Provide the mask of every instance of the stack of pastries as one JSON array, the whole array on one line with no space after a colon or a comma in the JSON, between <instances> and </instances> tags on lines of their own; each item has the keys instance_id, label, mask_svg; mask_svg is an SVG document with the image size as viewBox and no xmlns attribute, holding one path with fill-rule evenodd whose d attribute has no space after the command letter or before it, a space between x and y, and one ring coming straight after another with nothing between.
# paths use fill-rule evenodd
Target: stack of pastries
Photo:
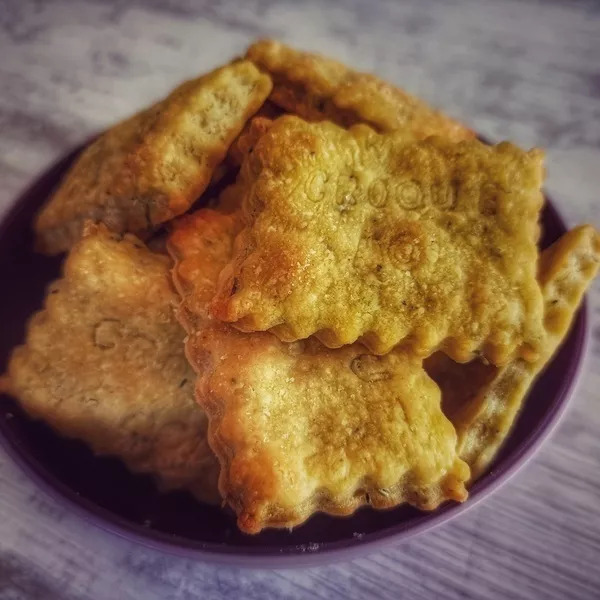
<instances>
[{"instance_id":1,"label":"stack of pastries","mask_svg":"<svg viewBox=\"0 0 600 600\"><path fill-rule=\"evenodd\" d=\"M167 98L105 132L83 152L34 221L38 250L50 254L66 253L62 278L49 287L45 307L30 319L25 344L15 349L0 384L34 417L47 421L59 434L84 440L96 453L119 456L132 471L152 474L162 489L187 489L203 502L220 502L234 511L241 531L254 534L268 527L295 527L317 511L346 516L364 504L383 509L406 503L424 510L467 499L469 485L487 470L508 433L533 382L564 339L582 297L600 264L600 234L590 225L574 228L540 254L539 246L544 154L505 142L492 146L482 142L466 127L397 88L324 57L298 51L270 40L250 46L245 57L178 87Z\"/></svg>"}]
</instances>

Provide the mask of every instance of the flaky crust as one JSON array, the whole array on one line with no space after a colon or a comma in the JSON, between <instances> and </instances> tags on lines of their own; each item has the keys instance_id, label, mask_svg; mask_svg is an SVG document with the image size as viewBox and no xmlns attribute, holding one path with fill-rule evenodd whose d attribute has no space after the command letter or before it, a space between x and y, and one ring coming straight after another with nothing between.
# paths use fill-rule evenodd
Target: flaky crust
<instances>
[{"instance_id":1,"label":"flaky crust","mask_svg":"<svg viewBox=\"0 0 600 600\"><path fill-rule=\"evenodd\" d=\"M135 237L110 234L104 226L88 226L85 237L75 245L66 261L63 278L50 286L44 309L34 315L28 326L26 343L13 352L3 383L29 414L47 422L61 435L84 440L97 454L119 456L132 471L153 474L163 489L185 488L202 500L217 502L219 498L217 488L218 463L207 443L207 417L193 400L194 374L185 359L183 345L184 332L174 316L176 296L171 286L168 256L153 254Z\"/></svg>"},{"instance_id":2,"label":"flaky crust","mask_svg":"<svg viewBox=\"0 0 600 600\"><path fill-rule=\"evenodd\" d=\"M206 188L216 167L221 163L230 145L248 120L261 106L271 90L271 80L248 61L240 61L216 70L200 78L183 83L162 101L110 129L83 152L47 205L40 212L35 223L39 247L43 252L54 254L66 250L80 237L84 221L88 219L104 222L111 231L141 233L186 211Z\"/></svg>"},{"instance_id":3,"label":"flaky crust","mask_svg":"<svg viewBox=\"0 0 600 600\"><path fill-rule=\"evenodd\" d=\"M544 324L547 334L546 343L538 360L533 363L518 359L500 368L477 361L467 364L456 364L446 357L435 355L426 361L426 369L442 390L444 412L455 425L458 435L459 456L471 466L473 479L479 477L487 470L510 431L528 392L536 378L552 357L566 336L586 289L597 273L600 262L600 235L590 226L581 226L567 233L541 255L539 274L544 300Z\"/></svg>"},{"instance_id":4,"label":"flaky crust","mask_svg":"<svg viewBox=\"0 0 600 600\"><path fill-rule=\"evenodd\" d=\"M316 54L298 51L272 40L263 40L250 45L246 56L272 77L274 84L270 99L288 111L309 120L329 119L345 127L364 122L379 132L402 130L419 140L435 134L454 141L473 138L473 131L440 112L433 109L422 101L370 74L356 72L338 62Z\"/></svg>"},{"instance_id":5,"label":"flaky crust","mask_svg":"<svg viewBox=\"0 0 600 600\"><path fill-rule=\"evenodd\" d=\"M212 308L214 315L244 331L270 330L285 342L316 335L329 348L361 341L373 352L383 354L402 341L423 357L440 348L459 361L468 361L477 350L497 365L508 361L515 353L534 360L543 339L541 293L536 278L538 216L541 206L542 156L538 150L525 152L506 142L490 148L475 140L456 144L437 138L407 143L401 134L379 135L363 125L347 131L329 122L308 123L294 116L279 117L260 138L242 167L240 185L245 190L242 202L245 227L236 239L234 255L222 272Z\"/></svg>"},{"instance_id":6,"label":"flaky crust","mask_svg":"<svg viewBox=\"0 0 600 600\"><path fill-rule=\"evenodd\" d=\"M207 313L207 303L213 294L218 273L233 251L233 239L238 227L235 216L204 210L179 220L167 245L176 262L174 280L183 300L180 317L189 334L186 344L187 357L197 372L197 398L209 416L209 440L222 465L219 486L222 496L238 515L238 525L244 532L255 533L266 527L293 527L318 511L345 515L366 504L385 509L405 502L431 510L447 499L464 500L467 494L463 483L469 476L468 467L455 456L456 433L440 409L440 390L426 375L418 358L399 350L384 357L371 356L358 344L335 350L327 349L314 339L287 345L268 333L244 334L225 324L214 321Z\"/></svg>"},{"instance_id":7,"label":"flaky crust","mask_svg":"<svg viewBox=\"0 0 600 600\"><path fill-rule=\"evenodd\" d=\"M272 125L273 119L262 115L258 115L251 119L247 124L230 149L228 156L228 160L233 168L240 168L245 158L252 152L254 147L260 138Z\"/></svg>"}]
</instances>

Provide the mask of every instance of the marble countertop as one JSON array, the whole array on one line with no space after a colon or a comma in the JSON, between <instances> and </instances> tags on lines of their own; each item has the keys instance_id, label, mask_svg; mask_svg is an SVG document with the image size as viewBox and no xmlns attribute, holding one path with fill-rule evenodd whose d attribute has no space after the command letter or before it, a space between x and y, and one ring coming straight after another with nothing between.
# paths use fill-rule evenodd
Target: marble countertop
<instances>
[{"instance_id":1,"label":"marble countertop","mask_svg":"<svg viewBox=\"0 0 600 600\"><path fill-rule=\"evenodd\" d=\"M176 83L227 60L258 36L270 36L338 57L362 69L374 71L438 105L492 139L508 138L524 146L538 145L547 149L547 187L570 224L588 221L600 226L600 6L595 1L520 1L444 0L319 2L151 0L48 1L0 0L0 215L33 178L75 144L169 91ZM43 599L205 599L446 598L576 599L596 598L600 587L600 327L600 286L597 281L589 296L592 336L584 375L564 421L532 462L496 494L458 519L405 544L351 562L294 571L240 570L186 560L146 549L95 528L46 496L0 450L0 600Z\"/></svg>"}]
</instances>

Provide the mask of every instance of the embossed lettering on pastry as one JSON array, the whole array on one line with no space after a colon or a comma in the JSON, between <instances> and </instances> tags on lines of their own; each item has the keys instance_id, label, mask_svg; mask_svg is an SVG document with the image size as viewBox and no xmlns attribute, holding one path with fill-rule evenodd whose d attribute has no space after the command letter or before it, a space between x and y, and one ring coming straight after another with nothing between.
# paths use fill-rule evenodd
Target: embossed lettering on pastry
<instances>
[{"instance_id":1,"label":"embossed lettering on pastry","mask_svg":"<svg viewBox=\"0 0 600 600\"><path fill-rule=\"evenodd\" d=\"M406 502L424 509L432 509L448 499L463 501L467 494L463 483L470 476L467 466L456 457L456 433L440 409L440 391L424 371L420 360L410 353L395 351L384 357L371 356L358 344L331 351L314 339L287 345L268 333L243 333L208 316L207 304L214 293L216 277L233 250L233 237L238 228L235 216L204 210L178 221L168 244L176 263L173 276L184 302L179 316L189 333L186 345L187 356L198 373L197 398L209 416L209 440L221 463L219 488L224 500L237 512L240 529L253 534L266 527L293 527L317 511L346 515L365 504L384 509Z\"/></svg>"},{"instance_id":2,"label":"embossed lettering on pastry","mask_svg":"<svg viewBox=\"0 0 600 600\"><path fill-rule=\"evenodd\" d=\"M383 132L402 130L418 139L422 139L431 135L438 135L454 141L474 138L473 132L463 125L429 106L424 102L372 75L354 71L334 60L315 54L298 51L275 41L263 40L251 45L247 52L247 57L272 76L273 82L272 101L287 110L309 120L331 120L345 127L360 123L366 123L378 131Z\"/></svg>"},{"instance_id":3,"label":"embossed lettering on pastry","mask_svg":"<svg viewBox=\"0 0 600 600\"><path fill-rule=\"evenodd\" d=\"M170 283L170 257L151 253L135 237L127 235L122 239L102 226L89 226L84 238L75 245L66 261L63 278L50 286L44 309L33 316L28 327L25 344L14 351L3 383L29 414L47 422L60 434L85 441L97 454L119 456L132 471L153 474L163 489L187 488L200 499L215 502L219 499L217 488L218 463L207 442L207 417L193 400L194 375L185 358L183 344L185 334L175 317L174 311L178 298Z\"/></svg>"},{"instance_id":4,"label":"embossed lettering on pastry","mask_svg":"<svg viewBox=\"0 0 600 600\"><path fill-rule=\"evenodd\" d=\"M248 61L240 61L216 70L200 78L183 83L162 101L110 129L83 151L52 198L39 214L35 223L39 248L46 253L56 253L66 250L79 238L85 220L103 221L112 231L142 233L186 211L207 187L216 168L223 160L229 147L246 122L261 106L271 90L271 80Z\"/></svg>"},{"instance_id":5,"label":"embossed lettering on pastry","mask_svg":"<svg viewBox=\"0 0 600 600\"><path fill-rule=\"evenodd\" d=\"M526 152L506 142L490 148L474 140L455 144L439 138L408 143L401 134L379 135L363 124L346 131L329 122L308 123L292 115L278 118L258 141L242 167L239 185L245 190L242 202L245 227L236 239L234 254L222 272L212 308L216 316L244 331L270 330L286 342L316 334L325 345L333 348L360 340L374 352L383 354L402 341L423 357L440 348L459 361L468 361L476 350L495 363L502 363L517 355L534 360L543 341L541 293L536 278L538 217L541 206L542 157L538 149Z\"/></svg>"},{"instance_id":6,"label":"embossed lettering on pastry","mask_svg":"<svg viewBox=\"0 0 600 600\"><path fill-rule=\"evenodd\" d=\"M441 388L443 410L457 428L459 455L471 466L473 478L479 477L487 470L510 431L528 392L539 374L550 360L566 336L586 289L597 273L600 262L600 235L590 226L581 226L567 233L556 243L541 254L539 277L544 299L544 325L547 333L546 342L538 360L532 363L517 359L500 368L485 364L478 360L467 364L458 364L440 353L428 358L425 364L428 372Z\"/></svg>"}]
</instances>

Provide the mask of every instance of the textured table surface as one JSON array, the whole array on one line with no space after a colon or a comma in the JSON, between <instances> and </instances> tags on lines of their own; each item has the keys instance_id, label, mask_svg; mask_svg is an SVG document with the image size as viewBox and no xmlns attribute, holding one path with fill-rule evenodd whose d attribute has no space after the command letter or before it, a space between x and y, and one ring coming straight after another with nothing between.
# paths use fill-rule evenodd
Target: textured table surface
<instances>
[{"instance_id":1,"label":"textured table surface","mask_svg":"<svg viewBox=\"0 0 600 600\"><path fill-rule=\"evenodd\" d=\"M167 92L176 83L238 54L252 38L268 35L336 56L358 67L374 71L435 103L492 139L509 138L524 146L539 145L547 149L548 187L570 224L587 221L600 226L600 6L590 1L491 2L470 0L395 2L364 0L342 3L253 1L245 2L196 2L189 0L40 1L0 0L0 212L4 211L32 178L78 142ZM600 577L600 285L589 293L592 335L584 376L566 417L535 459L502 489L457 520L405 544L350 562L295 571L239 570L184 560L140 547L97 529L70 513L37 489L2 452L0 456L0 600L42 599L301 598L557 598L598 598Z\"/></svg>"}]
</instances>

